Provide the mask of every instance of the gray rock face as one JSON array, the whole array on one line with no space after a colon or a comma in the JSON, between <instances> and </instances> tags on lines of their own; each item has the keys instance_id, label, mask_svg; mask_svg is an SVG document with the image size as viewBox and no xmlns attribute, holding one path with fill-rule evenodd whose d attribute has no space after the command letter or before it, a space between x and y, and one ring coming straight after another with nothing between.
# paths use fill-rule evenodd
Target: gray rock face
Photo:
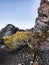
<instances>
[{"instance_id":1,"label":"gray rock face","mask_svg":"<svg viewBox=\"0 0 49 65\"><path fill-rule=\"evenodd\" d=\"M41 4L46 3L49 1L47 0L41 0Z\"/></svg>"},{"instance_id":2,"label":"gray rock face","mask_svg":"<svg viewBox=\"0 0 49 65\"><path fill-rule=\"evenodd\" d=\"M0 31L0 38L4 38L2 37L7 36L14 34L17 30L18 32L19 28L17 28L11 24L8 24L7 26Z\"/></svg>"},{"instance_id":3,"label":"gray rock face","mask_svg":"<svg viewBox=\"0 0 49 65\"><path fill-rule=\"evenodd\" d=\"M41 28L46 27L48 26L49 29L49 2L48 0L41 0L41 3L39 8L38 9L38 17L36 19L34 30L36 32L40 32Z\"/></svg>"},{"instance_id":4,"label":"gray rock face","mask_svg":"<svg viewBox=\"0 0 49 65\"><path fill-rule=\"evenodd\" d=\"M47 0L41 0L40 7L38 9L38 17L36 19L34 30L34 32L36 32L40 34L41 34L42 30L40 29L44 29L47 30L48 34L49 32L49 1ZM49 34L47 38L46 36L46 39L41 47L41 49L45 51L49 50ZM45 31L44 33L46 33ZM41 44L42 44L42 43L41 42Z\"/></svg>"},{"instance_id":5,"label":"gray rock face","mask_svg":"<svg viewBox=\"0 0 49 65\"><path fill-rule=\"evenodd\" d=\"M48 18L45 17L41 18L43 17L38 17L36 20L34 29L36 33L37 32L41 32L41 29L47 27L49 28L49 23L48 25L49 21Z\"/></svg>"},{"instance_id":6,"label":"gray rock face","mask_svg":"<svg viewBox=\"0 0 49 65\"><path fill-rule=\"evenodd\" d=\"M3 45L4 44L3 41L3 37L5 36L9 36L13 34L18 31L19 31L19 28L16 27L11 24L8 24L6 27L0 30L0 44ZM1 45L1 47L2 47L2 46Z\"/></svg>"}]
</instances>

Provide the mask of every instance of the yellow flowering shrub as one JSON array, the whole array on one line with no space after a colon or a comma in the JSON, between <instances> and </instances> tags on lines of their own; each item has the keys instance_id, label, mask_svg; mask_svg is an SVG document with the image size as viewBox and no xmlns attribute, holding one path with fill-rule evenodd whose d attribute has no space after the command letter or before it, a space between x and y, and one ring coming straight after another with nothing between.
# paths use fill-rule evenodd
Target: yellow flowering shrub
<instances>
[{"instance_id":1,"label":"yellow flowering shrub","mask_svg":"<svg viewBox=\"0 0 49 65\"><path fill-rule=\"evenodd\" d=\"M23 44L26 44L27 43L27 40L31 40L32 36L32 32L26 32L20 31L22 32L16 32L14 35L10 36L6 36L2 39L4 39L4 44L10 48L12 48L12 44L14 47L14 45L17 46L17 45L22 43L23 41ZM13 44L13 43L14 43L15 44ZM26 42L26 43L25 43L25 42Z\"/></svg>"},{"instance_id":2,"label":"yellow flowering shrub","mask_svg":"<svg viewBox=\"0 0 49 65\"><path fill-rule=\"evenodd\" d=\"M32 53L36 54L40 53L39 44L38 43L40 40L37 42L37 38L38 40L40 38L38 34L36 34L33 32L23 31L19 31L21 32L16 32L15 34L10 36L6 36L2 39L4 39L4 44L5 44L7 48L12 49L12 50L16 48L20 48L17 46L25 44L24 45L28 44L26 45L28 45L28 50L26 50L30 52L29 53L32 52L30 53L34 52ZM30 51L29 50L30 48ZM38 51L39 51L39 52L38 53Z\"/></svg>"}]
</instances>

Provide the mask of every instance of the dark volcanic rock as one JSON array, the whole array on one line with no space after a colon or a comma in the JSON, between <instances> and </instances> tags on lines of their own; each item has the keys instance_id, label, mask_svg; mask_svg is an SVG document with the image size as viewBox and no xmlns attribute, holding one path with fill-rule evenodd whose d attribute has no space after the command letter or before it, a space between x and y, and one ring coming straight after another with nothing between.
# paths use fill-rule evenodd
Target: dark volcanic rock
<instances>
[{"instance_id":1,"label":"dark volcanic rock","mask_svg":"<svg viewBox=\"0 0 49 65\"><path fill-rule=\"evenodd\" d=\"M4 36L8 36L13 34L18 31L19 31L19 28L17 28L11 24L8 24L7 26L0 31L0 38L1 40Z\"/></svg>"}]
</instances>

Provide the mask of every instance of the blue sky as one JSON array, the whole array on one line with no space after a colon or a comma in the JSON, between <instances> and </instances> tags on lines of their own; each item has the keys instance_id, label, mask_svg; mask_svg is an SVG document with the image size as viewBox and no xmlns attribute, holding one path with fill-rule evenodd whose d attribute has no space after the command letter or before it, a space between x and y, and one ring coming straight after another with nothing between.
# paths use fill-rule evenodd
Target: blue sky
<instances>
[{"instance_id":1,"label":"blue sky","mask_svg":"<svg viewBox=\"0 0 49 65\"><path fill-rule=\"evenodd\" d=\"M18 27L22 29L29 29L33 27L34 27L35 23L35 20L38 15L37 12L37 11L38 6L39 8L40 0L0 0L0 29L4 27L8 24L12 24L16 26L17 27Z\"/></svg>"}]
</instances>

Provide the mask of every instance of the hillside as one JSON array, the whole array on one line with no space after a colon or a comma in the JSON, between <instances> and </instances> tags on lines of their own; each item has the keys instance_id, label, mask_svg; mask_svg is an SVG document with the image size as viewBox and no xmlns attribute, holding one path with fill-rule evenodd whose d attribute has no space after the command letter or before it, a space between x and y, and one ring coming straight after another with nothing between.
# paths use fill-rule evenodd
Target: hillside
<instances>
[{"instance_id":1,"label":"hillside","mask_svg":"<svg viewBox=\"0 0 49 65\"><path fill-rule=\"evenodd\" d=\"M15 25L9 24L4 28L0 30L0 65L49 65L49 1L47 0L41 0L40 7L39 5L38 12L38 16L35 21L35 25L34 28L29 29L25 30L19 29L20 28L13 26Z\"/></svg>"}]
</instances>

